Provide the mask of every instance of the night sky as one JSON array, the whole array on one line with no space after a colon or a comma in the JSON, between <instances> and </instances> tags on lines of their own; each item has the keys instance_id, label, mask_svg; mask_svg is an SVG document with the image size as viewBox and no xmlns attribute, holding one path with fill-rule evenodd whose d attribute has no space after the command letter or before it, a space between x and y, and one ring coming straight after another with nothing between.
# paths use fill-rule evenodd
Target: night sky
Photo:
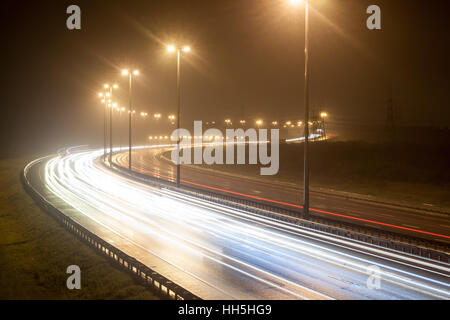
<instances>
[{"instance_id":1,"label":"night sky","mask_svg":"<svg viewBox=\"0 0 450 320\"><path fill-rule=\"evenodd\" d=\"M165 50L169 43L189 44L193 51L183 59L183 117L184 121L232 118L301 119L303 114L303 67L304 23L303 6L291 7L286 0L142 1L42 1L2 0L1 4L2 60L2 154L13 154L18 151L54 150L63 146L88 143L102 144L102 109L97 96L103 83L115 81L126 89L126 79L120 76L120 70L127 66L137 67L142 73L135 82L135 109L166 114L176 112L176 57ZM386 117L386 102L391 87L397 123L403 125L448 126L450 122L450 69L449 22L450 2L446 0L423 1L401 0L378 1L354 0L311 0L311 106L316 110L325 110L330 114L329 121L342 124L384 124ZM71 31L66 28L66 8L73 3L81 7L82 14L82 30ZM366 28L366 8L372 4L380 5L382 14L382 30L371 31ZM118 99L126 103L126 90L121 89Z\"/></svg>"}]
</instances>

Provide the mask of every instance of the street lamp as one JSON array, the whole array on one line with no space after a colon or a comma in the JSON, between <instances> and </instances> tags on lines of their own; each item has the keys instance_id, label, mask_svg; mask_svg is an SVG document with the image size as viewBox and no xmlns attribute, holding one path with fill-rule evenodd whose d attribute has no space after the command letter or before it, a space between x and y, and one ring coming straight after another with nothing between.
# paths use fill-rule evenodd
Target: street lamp
<instances>
[{"instance_id":1,"label":"street lamp","mask_svg":"<svg viewBox=\"0 0 450 320\"><path fill-rule=\"evenodd\" d=\"M304 48L305 56L305 70L304 75L305 79L304 90L304 104L305 108L304 123L307 124L309 123L309 0L288 0L294 5L300 4L303 1L305 4L305 50ZM309 126L305 124L304 129L304 194L303 213L303 217L308 217L309 213L309 146Z\"/></svg>"},{"instance_id":2,"label":"street lamp","mask_svg":"<svg viewBox=\"0 0 450 320\"><path fill-rule=\"evenodd\" d=\"M122 76L128 76L129 80L129 93L128 91L129 99L129 150L129 171L133 170L132 169L132 114L133 112L131 111L132 105L132 82L133 76L135 76L139 75L139 71L137 70L132 71L132 72L127 69L122 70Z\"/></svg>"},{"instance_id":3,"label":"street lamp","mask_svg":"<svg viewBox=\"0 0 450 320\"><path fill-rule=\"evenodd\" d=\"M113 89L117 89L119 85L115 84L113 85L105 84L103 88L108 89L110 90L104 95L109 98L108 99L106 105L110 108L109 112L110 120L110 147L109 158L110 166L112 166L112 151L113 147L112 132L112 122L113 110L113 106L111 103L112 93ZM105 134L106 132L106 113L105 115ZM105 146L106 144L106 133L105 135Z\"/></svg>"},{"instance_id":4,"label":"street lamp","mask_svg":"<svg viewBox=\"0 0 450 320\"><path fill-rule=\"evenodd\" d=\"M119 142L119 148L121 151L121 136L120 131L124 131L120 129L121 123L121 118L122 120L121 116L122 112L125 112L126 110L126 108L124 107L118 107L117 110L119 113L119 140L118 138Z\"/></svg>"},{"instance_id":5,"label":"street lamp","mask_svg":"<svg viewBox=\"0 0 450 320\"><path fill-rule=\"evenodd\" d=\"M173 45L169 45L167 49L170 52L177 52L177 130L178 135L177 138L177 148L178 156L180 153L180 140L179 131L180 127L181 109L181 97L180 93L181 85L180 83L181 79L181 60L182 52L188 53L191 50L189 46L180 47L176 47ZM177 164L177 187L180 187L180 159Z\"/></svg>"},{"instance_id":6,"label":"street lamp","mask_svg":"<svg viewBox=\"0 0 450 320\"><path fill-rule=\"evenodd\" d=\"M106 156L107 140L107 111L108 103L105 97L106 97L106 93L101 93L97 94L102 98L100 102L105 104L104 111L104 119L103 123L104 127L104 154L103 156L105 160ZM109 97L109 94L108 95Z\"/></svg>"}]
</instances>

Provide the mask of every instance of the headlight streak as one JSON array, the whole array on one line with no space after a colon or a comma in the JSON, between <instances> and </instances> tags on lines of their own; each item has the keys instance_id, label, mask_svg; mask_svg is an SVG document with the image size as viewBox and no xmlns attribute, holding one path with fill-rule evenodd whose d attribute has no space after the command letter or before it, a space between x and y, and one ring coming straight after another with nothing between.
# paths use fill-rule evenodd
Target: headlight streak
<instances>
[{"instance_id":1,"label":"headlight streak","mask_svg":"<svg viewBox=\"0 0 450 320\"><path fill-rule=\"evenodd\" d=\"M255 232L252 231L256 228L250 225L246 225L246 228L240 227L235 227L240 229L240 232L250 234L250 229L254 234L255 238L263 238L269 243L277 243L278 246L304 254L329 263L331 258L333 258L335 264L354 271L365 273L369 265L374 264L371 261L344 253L342 252L290 237L274 233L270 231L265 232L269 234L284 238L289 241L299 242L305 245L300 246L290 245L290 242L283 242L277 239L276 237L268 236L258 230ZM386 277L392 278L391 282L398 285L418 291L424 289L435 291L448 296L448 291L439 290L435 288L416 282L415 284L422 288L414 288L405 284L414 280L386 272L382 270L381 274L384 280L387 280ZM417 277L443 286L450 287L449 284L415 274L396 268L391 267L385 264L376 263L379 267L406 274L413 277ZM343 259L337 256L343 256L358 260L368 264L366 265L356 264L347 259ZM336 255L325 254L323 251L327 251ZM437 298L445 299L445 296L438 295ZM437 274L448 277L446 274L435 272ZM313 250L310 246L320 249L321 250ZM251 246L257 246L259 245L253 242ZM230 232L239 233L235 230L230 230ZM244 239L239 239L239 241L248 242ZM200 202L198 199L192 199L190 200ZM395 261L395 260L385 258L386 260ZM399 284L398 280L404 282ZM271 250L268 246L266 250ZM447 267L445 271L450 271ZM291 259L294 257L290 256L288 257ZM345 248L343 245L339 247ZM229 209L225 207L224 210ZM363 251L355 250L361 252ZM276 253L283 254L278 252Z\"/></svg>"},{"instance_id":2,"label":"headlight streak","mask_svg":"<svg viewBox=\"0 0 450 320\"><path fill-rule=\"evenodd\" d=\"M414 232L433 236L441 238L446 238L450 239L450 236L412 228L408 227L391 224L373 220L360 218L351 215L333 212L310 208L310 210L318 213L323 214L335 216L342 218L354 220L361 222L368 223L391 228L405 230ZM302 209L302 205L293 203L279 201L272 199L266 198L259 196L242 193L237 192L232 190L219 188L202 184L196 183L192 181L182 179L181 182L205 189L208 189L231 194L241 196L258 200L266 202L274 203ZM156 176L165 178L171 180L171 177L166 176L159 173L160 172L156 173L146 169L133 166L133 169L137 170L143 173ZM152 158L155 158L154 154Z\"/></svg>"},{"instance_id":3,"label":"headlight streak","mask_svg":"<svg viewBox=\"0 0 450 320\"><path fill-rule=\"evenodd\" d=\"M389 270L448 287L448 284L387 265L378 263L294 237L296 235L336 246L377 258L436 273L425 268L426 266L449 272L449 268L421 260L398 255L391 252L365 246L352 242L349 249L349 241L291 226L269 218L262 218L250 213L211 203L164 189L159 190L140 183L128 180L97 166L94 162L97 157L101 156L103 150L95 151L72 153L64 157L56 157L47 162L45 180L48 187L55 195L98 223L124 238L120 231L120 222L125 223L135 228L177 246L203 256L258 281L269 285L296 297L308 298L302 295L282 287L221 260L227 259L244 267L270 276L299 288L327 298L332 298L300 285L292 281L218 251L210 245L205 245L181 232L175 232L153 218L163 219L171 224L185 227L197 234L205 231L218 238L243 244L265 253L269 252L293 261L302 261L300 257L305 256L354 271L360 274L365 274L368 265L375 264L382 268L381 278L401 287L416 291L426 290L427 294L449 300L449 292L384 270ZM85 210L85 206L96 209L118 221L117 231L93 217ZM132 239L125 237L126 239L175 266L175 264L137 243ZM301 255L297 256L276 249L276 246ZM386 256L407 261L421 266L412 265L404 262L388 258ZM213 284L194 275L198 279L216 288ZM180 266L176 266L181 270L193 274ZM217 258L207 254L203 250L221 258ZM447 278L447 274L437 273Z\"/></svg>"},{"instance_id":4,"label":"headlight streak","mask_svg":"<svg viewBox=\"0 0 450 320\"><path fill-rule=\"evenodd\" d=\"M46 168L47 173L45 178L47 186L53 186L52 190L55 194L66 202L70 204L77 210L100 225L104 228L112 232L122 238L128 241L134 245L140 248L166 262L185 273L197 279L211 287L214 288L225 295L234 299L238 299L230 293L215 285L202 278L179 265L168 260L163 257L155 252L143 246L137 242L132 239L125 236L120 232L116 230L105 224L91 215L83 208L72 201L64 195L64 190L62 193L58 191L58 188L53 189L55 187L61 187L64 189L62 185L54 184L51 182L54 178L55 171L51 170L55 166L54 160L58 160L54 158L47 163ZM74 195L72 196L78 197ZM82 200L81 198L78 199Z\"/></svg>"},{"instance_id":5,"label":"headlight streak","mask_svg":"<svg viewBox=\"0 0 450 320\"><path fill-rule=\"evenodd\" d=\"M416 291L421 290L420 288L414 288L405 284L412 281L411 279L392 274L391 273L383 272L383 276L393 278L391 282ZM413 277L417 277L422 279L428 281L434 282L440 285L449 286L448 284L418 275L401 270L402 269L393 268L387 265L376 263L381 267L406 274ZM347 261L342 262L337 264L343 267L351 269L355 271L364 272L368 266L357 265ZM435 289L420 283L416 283L421 287L426 289L437 290ZM370 261L356 257L356 259L361 261L370 265ZM354 259L355 257L335 251L331 252L350 257ZM197 201L198 205L202 205L201 201L197 199L192 199L189 201ZM278 245L292 250L292 247L286 246L280 243ZM439 290L437 291L445 295L449 293L446 291ZM449 276L441 273L436 272L434 273L447 277ZM330 251L329 249L322 247L318 247L322 250ZM314 252L309 255L316 257L317 252ZM327 262L329 257L325 257L321 259ZM407 259L416 263L419 261L411 259ZM401 264L410 266L412 266L406 263L400 262ZM440 268L448 272L449 268ZM357 268L350 268L349 264L354 266ZM308 245L312 245L311 244L301 241L299 241ZM295 250L301 253L306 253L303 251ZM431 266L431 264L425 262L424 264ZM384 258L386 260L393 261L395 260ZM375 249L377 252L383 252L380 250ZM399 280L403 282L402 284L398 283ZM426 270L426 269L418 267L419 269ZM436 297L444 298L440 295ZM373 254L369 254L375 257L377 257ZM269 239L269 242L274 239ZM303 247L304 250L308 247ZM392 255L397 257L399 255ZM419 260L420 263L424 262ZM182 197L186 197L184 194ZM400 261L394 261L398 263ZM345 242L348 244L348 241Z\"/></svg>"},{"instance_id":6,"label":"headlight streak","mask_svg":"<svg viewBox=\"0 0 450 320\"><path fill-rule=\"evenodd\" d=\"M186 242L193 244L205 250L212 252L217 255L226 257L228 259L238 263L242 264L259 272L267 274L286 282L286 280L250 265L251 264L246 264L231 257L227 257L219 252L206 247L186 238L181 238L182 241L174 241L173 238L180 238L179 235L159 225L158 226L172 237L169 237L162 234L157 235L162 238L167 242L170 242L178 246L180 246L197 254L201 254L205 257L243 274L256 280L264 283L279 290L302 299L308 299L307 297L286 289L266 280L256 276L250 273L223 262L218 259L195 250L195 249L184 244ZM61 192L57 187L67 189L63 186L67 185L70 186L71 191L65 190L68 192L73 192L77 189L78 179L74 175L68 164L63 165L59 162L57 172L63 178L61 179L50 173L54 163L54 161L50 161L47 167L47 177L51 174L51 178L47 179L47 183L52 191L59 197L69 204L85 214L85 211L78 205L65 196L64 192ZM99 204L99 202L89 196L77 197L80 200L92 202L89 204ZM317 295L327 298L327 296L309 289L292 282L291 284L307 291L313 292ZM155 224L152 220L145 219L147 223ZM79 161L78 165L74 166L78 169L80 169L80 163L83 161ZM69 162L78 160L72 159L69 155L68 160ZM89 193L85 189L83 195L88 195ZM138 223L133 227L139 228ZM139 190L135 188L134 192L139 192ZM107 208L109 213L111 208ZM127 213L133 215L131 211ZM90 163L89 167L93 168ZM64 166L65 170L61 171ZM102 205L101 209L105 209Z\"/></svg>"},{"instance_id":7,"label":"headlight streak","mask_svg":"<svg viewBox=\"0 0 450 320\"><path fill-rule=\"evenodd\" d=\"M378 254L387 255L391 257L401 258L411 262L417 263L430 268L436 268L446 272L450 269L436 261L433 264L407 253L403 253L400 255L395 251L387 248L381 249L372 246L362 245L357 242L351 242L343 237L337 236L333 237L324 232L317 230L312 231L304 227L300 226L293 227L291 224L268 217L262 217L257 214L234 208L233 207L231 216L235 216L239 213L241 219L251 222L257 220L259 224L266 225L275 226L274 229L286 231L286 228L289 229L288 233L297 234L300 228L306 233L315 236L315 237L320 236L321 238L333 241L337 241L345 245L338 245L343 248L348 248L349 245L357 247L366 250L370 250ZM188 196L184 195L178 195L178 199L182 201L186 198L189 198L191 202L195 202L199 205L204 207L209 204L208 208L212 210L219 208L221 209L220 213L223 213L223 210L230 211L229 207L202 199L203 200ZM418 267L399 261L395 261L407 266ZM436 272L435 273L445 276L449 276L448 275ZM364 252L353 248L352 250L359 252ZM423 267L418 268L423 270L430 271ZM375 257L380 257L375 254L369 253ZM326 248L320 248L322 249L329 250ZM251 219L247 218L251 215ZM307 238L313 239L311 236ZM365 250L364 254L368 254ZM167 195L170 195L171 190ZM280 227L285 228L281 230ZM323 243L330 243L326 241ZM172 195L176 195L173 192Z\"/></svg>"}]
</instances>

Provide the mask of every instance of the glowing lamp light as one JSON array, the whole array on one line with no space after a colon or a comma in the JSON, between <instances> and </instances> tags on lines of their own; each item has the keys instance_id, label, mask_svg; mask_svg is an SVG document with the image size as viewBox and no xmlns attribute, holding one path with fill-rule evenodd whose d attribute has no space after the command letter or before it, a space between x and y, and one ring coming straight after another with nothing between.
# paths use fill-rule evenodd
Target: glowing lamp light
<instances>
[{"instance_id":1,"label":"glowing lamp light","mask_svg":"<svg viewBox=\"0 0 450 320\"><path fill-rule=\"evenodd\" d=\"M168 51L170 52L174 52L176 50L175 46L171 45L168 46Z\"/></svg>"}]
</instances>

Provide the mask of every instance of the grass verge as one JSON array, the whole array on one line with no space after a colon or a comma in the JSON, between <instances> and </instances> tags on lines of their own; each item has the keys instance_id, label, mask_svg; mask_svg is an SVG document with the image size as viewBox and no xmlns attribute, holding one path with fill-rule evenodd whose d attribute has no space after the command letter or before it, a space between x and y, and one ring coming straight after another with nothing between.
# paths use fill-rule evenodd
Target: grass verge
<instances>
[{"instance_id":1,"label":"grass verge","mask_svg":"<svg viewBox=\"0 0 450 320\"><path fill-rule=\"evenodd\" d=\"M32 199L24 191L19 178L20 173L26 163L33 159L13 158L13 159L0 159L0 299L159 299L149 289L142 285L131 276L115 267L105 258L98 255L89 247L69 233L50 216L39 209ZM66 268L70 265L78 265L81 270L81 290L69 290L66 286L67 275Z\"/></svg>"}]
</instances>

